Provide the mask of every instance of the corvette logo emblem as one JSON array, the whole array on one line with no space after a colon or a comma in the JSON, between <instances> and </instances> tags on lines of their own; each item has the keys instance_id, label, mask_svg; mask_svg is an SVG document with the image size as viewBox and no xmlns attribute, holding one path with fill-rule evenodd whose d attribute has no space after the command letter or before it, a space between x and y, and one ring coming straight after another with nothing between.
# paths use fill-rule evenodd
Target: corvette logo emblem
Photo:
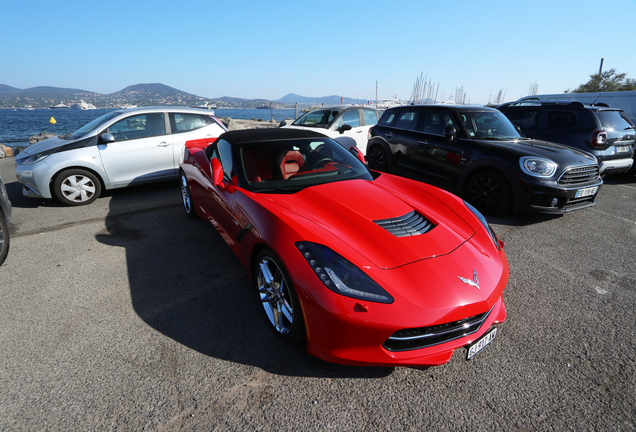
<instances>
[{"instance_id":1,"label":"corvette logo emblem","mask_svg":"<svg viewBox=\"0 0 636 432\"><path fill-rule=\"evenodd\" d=\"M458 276L459 279L463 282L478 289L480 289L479 284L479 278L478 274L475 269L474 271L473 269L473 280L468 279Z\"/></svg>"}]
</instances>

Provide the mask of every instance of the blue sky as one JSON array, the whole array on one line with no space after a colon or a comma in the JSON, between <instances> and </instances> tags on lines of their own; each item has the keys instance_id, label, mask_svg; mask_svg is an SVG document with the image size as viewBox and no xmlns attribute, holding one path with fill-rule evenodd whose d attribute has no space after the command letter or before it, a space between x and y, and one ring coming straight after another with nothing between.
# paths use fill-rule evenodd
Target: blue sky
<instances>
[{"instance_id":1,"label":"blue sky","mask_svg":"<svg viewBox=\"0 0 636 432\"><path fill-rule=\"evenodd\" d=\"M377 80L379 100L396 96L407 101L420 74L439 86L438 99L446 99L462 86L471 103L485 104L502 89L508 101L527 95L530 86L536 82L540 93L560 93L587 81L604 59L604 70L612 68L636 79L635 30L636 0L544 0L522 1L439 0L291 1L163 1L64 1L0 0L2 15L0 30L0 83L23 89L40 85L80 89L108 94L138 83L161 83L198 96L213 98L226 96L275 100L291 93L312 97L335 95L375 100Z\"/></svg>"}]
</instances>

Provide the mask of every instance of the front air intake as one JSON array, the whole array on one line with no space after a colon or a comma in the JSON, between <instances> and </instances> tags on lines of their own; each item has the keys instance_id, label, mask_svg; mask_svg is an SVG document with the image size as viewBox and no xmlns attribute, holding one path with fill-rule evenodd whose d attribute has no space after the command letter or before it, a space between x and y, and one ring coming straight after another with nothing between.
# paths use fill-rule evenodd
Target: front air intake
<instances>
[{"instance_id":1,"label":"front air intake","mask_svg":"<svg viewBox=\"0 0 636 432\"><path fill-rule=\"evenodd\" d=\"M415 211L411 211L411 212L399 217L379 220L375 220L374 222L389 232L397 237L402 237L413 236L423 234L431 230L434 226L432 222L431 222Z\"/></svg>"}]
</instances>

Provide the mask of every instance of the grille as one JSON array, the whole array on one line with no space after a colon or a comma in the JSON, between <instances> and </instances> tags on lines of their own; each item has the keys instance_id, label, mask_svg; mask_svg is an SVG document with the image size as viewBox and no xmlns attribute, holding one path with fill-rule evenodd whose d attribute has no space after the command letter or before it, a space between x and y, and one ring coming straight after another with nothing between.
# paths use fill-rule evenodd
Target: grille
<instances>
[{"instance_id":1,"label":"grille","mask_svg":"<svg viewBox=\"0 0 636 432\"><path fill-rule=\"evenodd\" d=\"M454 340L472 334L479 330L492 311L492 309L484 313L458 321L434 326L399 330L394 333L384 342L382 346L389 351L404 351L425 348Z\"/></svg>"},{"instance_id":2,"label":"grille","mask_svg":"<svg viewBox=\"0 0 636 432\"><path fill-rule=\"evenodd\" d=\"M577 185L594 182L598 179L599 175L599 168L596 164L591 166L581 167L575 168L571 168L565 171L558 181L559 185L566 186L573 185Z\"/></svg>"},{"instance_id":3,"label":"grille","mask_svg":"<svg viewBox=\"0 0 636 432\"><path fill-rule=\"evenodd\" d=\"M434 226L431 222L415 211L412 211L400 217L373 221L377 224L389 232L397 237L403 237L419 235L430 231Z\"/></svg>"}]
</instances>

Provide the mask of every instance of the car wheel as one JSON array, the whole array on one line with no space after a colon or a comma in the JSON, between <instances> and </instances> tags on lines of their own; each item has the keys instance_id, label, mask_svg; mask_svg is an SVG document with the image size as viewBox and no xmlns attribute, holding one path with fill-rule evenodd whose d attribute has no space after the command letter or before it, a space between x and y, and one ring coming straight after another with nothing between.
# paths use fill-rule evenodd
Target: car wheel
<instances>
[{"instance_id":1,"label":"car wheel","mask_svg":"<svg viewBox=\"0 0 636 432\"><path fill-rule=\"evenodd\" d=\"M467 184L465 198L481 212L488 215L500 215L507 212L510 208L511 200L510 188L506 179L500 174L494 171L482 171L470 178Z\"/></svg>"},{"instance_id":2,"label":"car wheel","mask_svg":"<svg viewBox=\"0 0 636 432\"><path fill-rule=\"evenodd\" d=\"M54 181L54 193L59 200L65 204L74 206L90 204L98 198L101 192L101 183L95 175L88 171L80 169L72 169L61 172Z\"/></svg>"},{"instance_id":3,"label":"car wheel","mask_svg":"<svg viewBox=\"0 0 636 432\"><path fill-rule=\"evenodd\" d=\"M184 172L182 170L180 174L181 184L181 189L182 201L185 212L188 217L195 218L196 214L194 207L191 193L187 178Z\"/></svg>"},{"instance_id":4,"label":"car wheel","mask_svg":"<svg viewBox=\"0 0 636 432\"><path fill-rule=\"evenodd\" d=\"M8 229L8 225L2 213L0 213L0 265L2 265L6 258L8 254L10 243L10 241Z\"/></svg>"},{"instance_id":5,"label":"car wheel","mask_svg":"<svg viewBox=\"0 0 636 432\"><path fill-rule=\"evenodd\" d=\"M369 168L374 170L388 172L388 156L385 150L379 145L374 145L368 152L366 158Z\"/></svg>"},{"instance_id":6,"label":"car wheel","mask_svg":"<svg viewBox=\"0 0 636 432\"><path fill-rule=\"evenodd\" d=\"M290 279L276 255L269 249L264 249L258 254L254 268L254 281L261 302L271 327L280 338L286 342L293 343L301 341L304 337L304 323L301 308L294 288L291 284Z\"/></svg>"}]
</instances>

